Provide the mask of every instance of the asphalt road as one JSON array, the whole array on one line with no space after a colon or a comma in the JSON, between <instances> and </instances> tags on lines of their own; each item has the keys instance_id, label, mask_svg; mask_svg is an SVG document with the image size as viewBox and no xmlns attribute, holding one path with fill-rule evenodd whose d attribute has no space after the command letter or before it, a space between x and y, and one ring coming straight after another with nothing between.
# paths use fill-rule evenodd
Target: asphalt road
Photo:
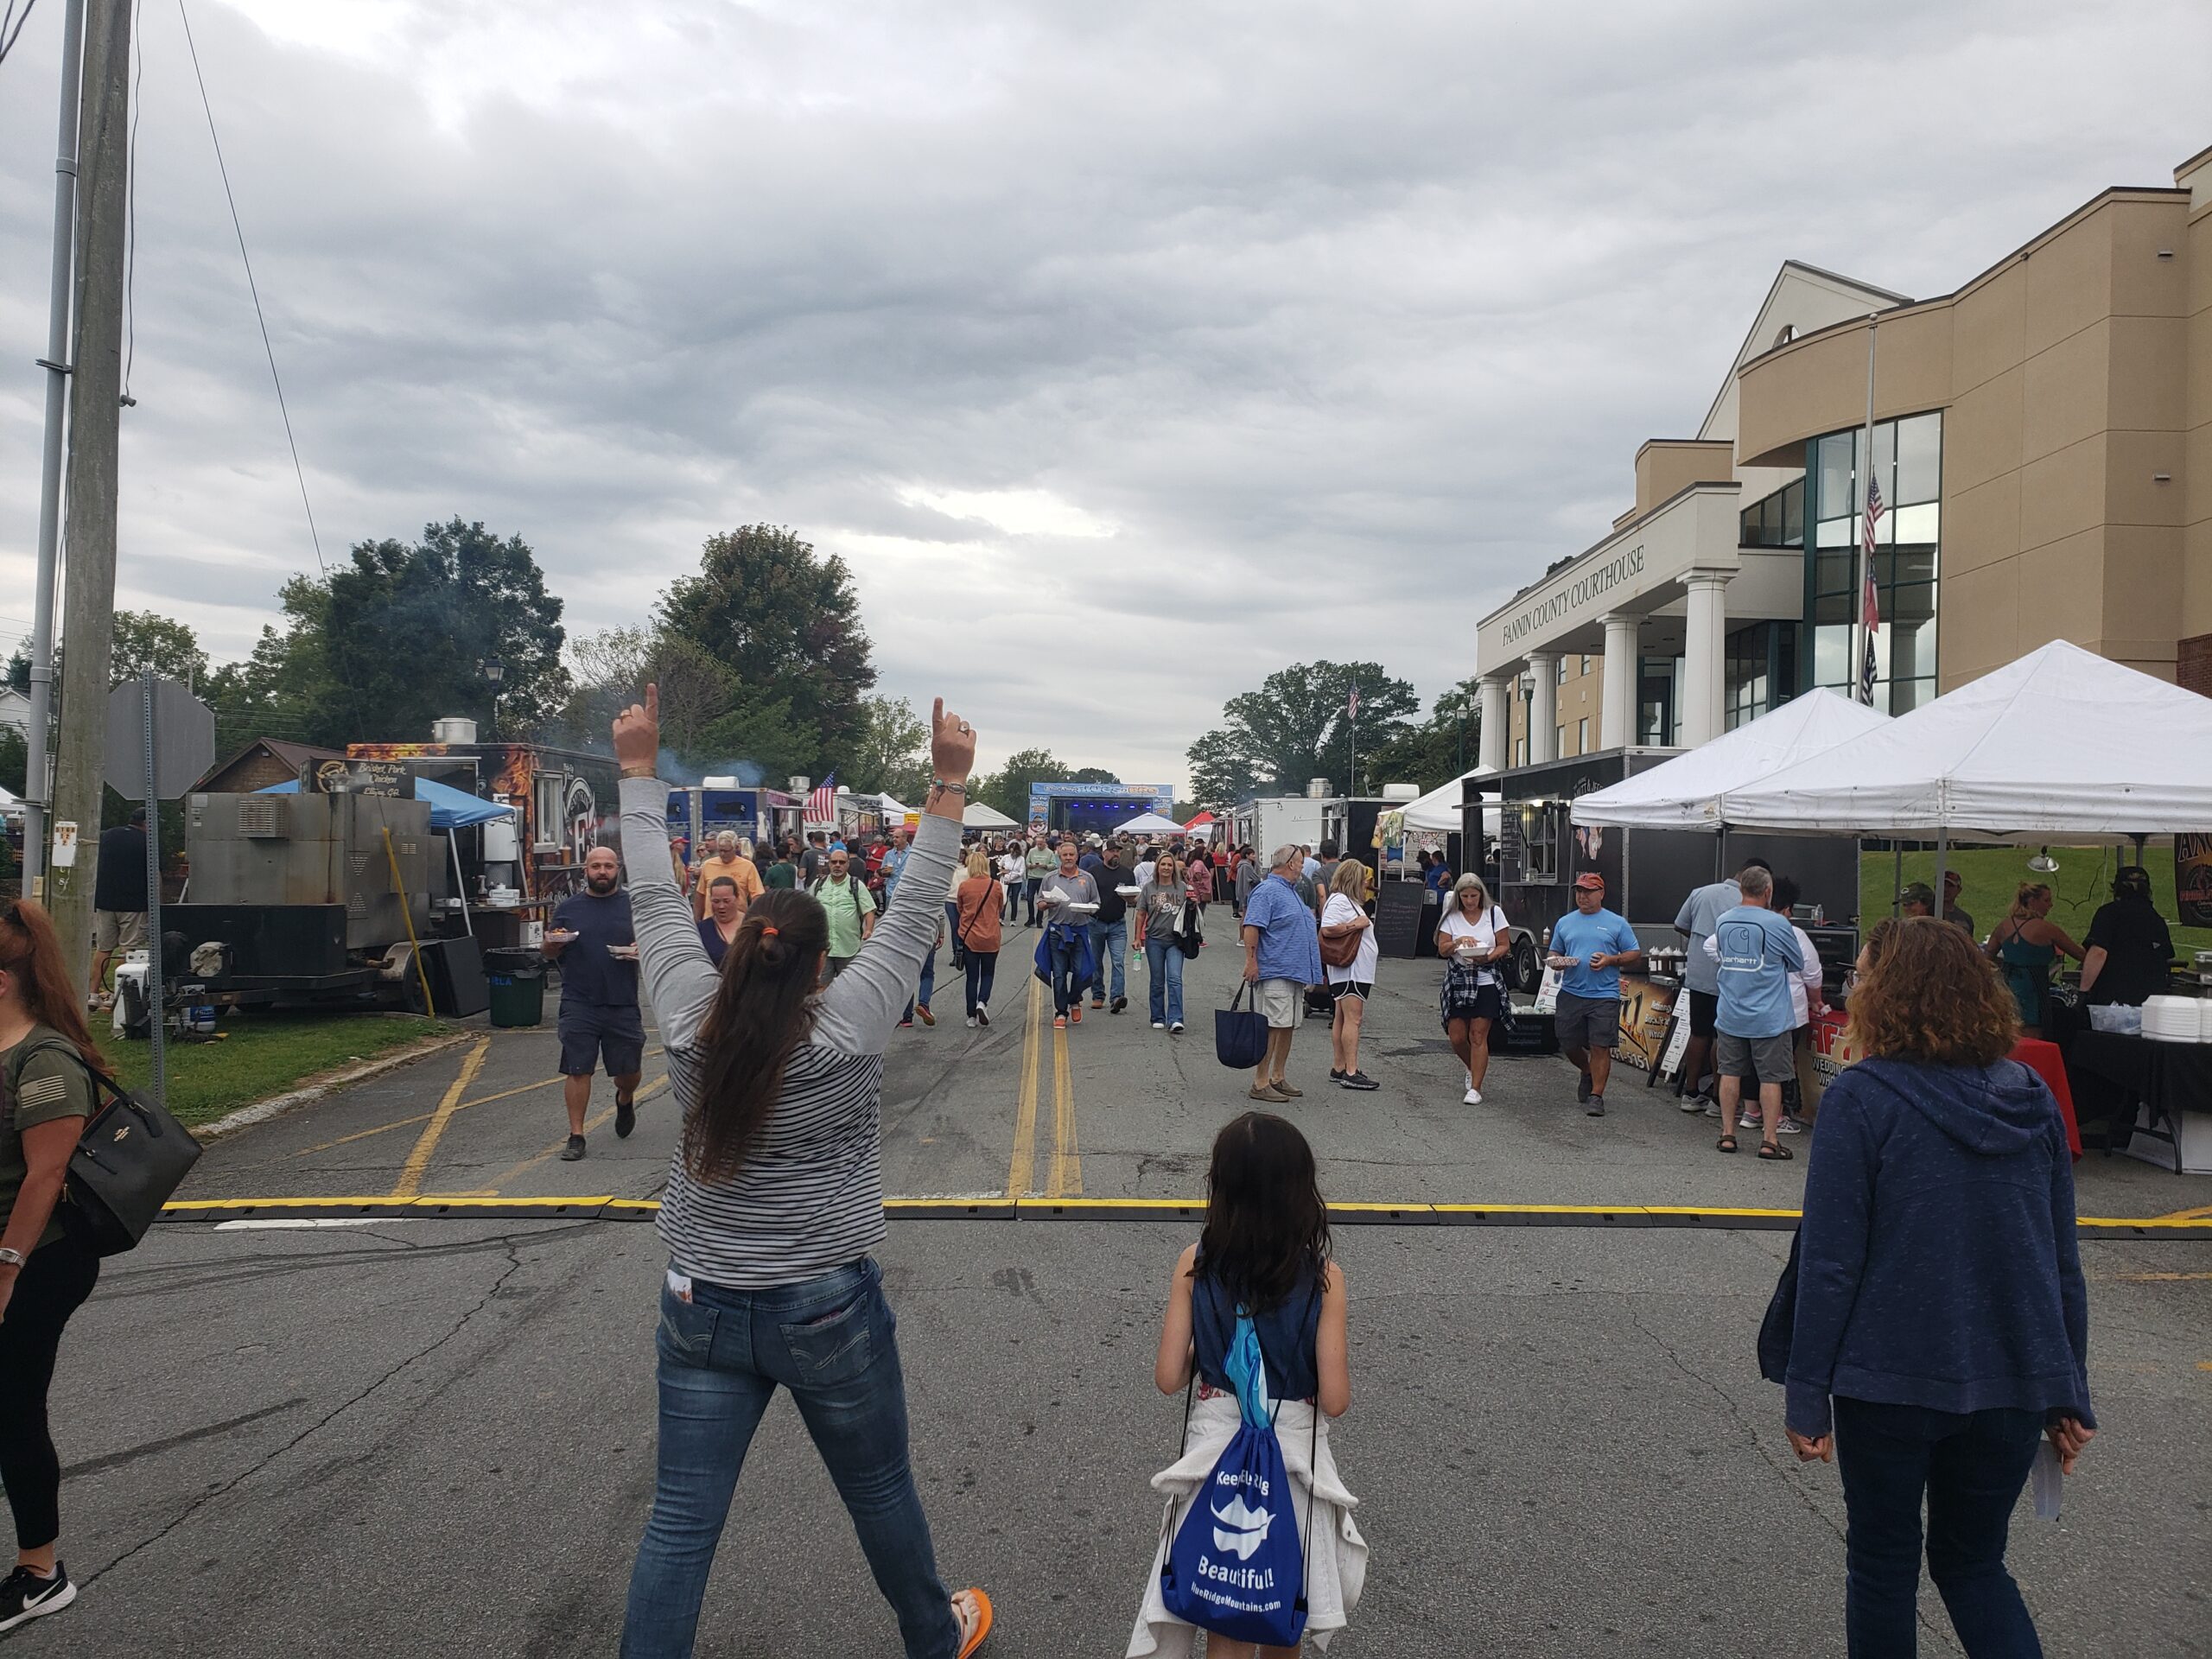
<instances>
[{"instance_id":1,"label":"asphalt road","mask_svg":"<svg viewBox=\"0 0 2212 1659\"><path fill-rule=\"evenodd\" d=\"M79 1605L15 1637L23 1651L247 1656L330 1652L611 1653L652 1478L655 1239L645 1223L419 1218L305 1230L171 1224L111 1268L65 1347L54 1403L65 1466L65 1554L86 1587ZM1833 1469L1796 1465L1779 1433L1779 1392L1757 1379L1751 1339L1787 1241L1771 1231L1370 1225L1338 1231L1352 1300L1355 1402L1335 1439L1374 1555L1366 1597L1335 1653L1840 1655L1843 1516ZM918 1472L948 1580L985 1584L1001 1608L994 1653L1120 1653L1160 1517L1145 1479L1172 1456L1180 1405L1151 1390L1149 1366L1168 1269L1187 1227L1036 1217L894 1222L883 1259L907 1369ZM1196 1198L1212 1129L1247 1103L1211 1055L1210 1026L1234 957L1210 950L1192 976L1192 1034L1173 1041L1131 1011L1056 1035L1030 1013L1017 933L994 1027L969 1032L945 995L938 1027L897 1033L886 1092L886 1181L897 1195ZM2089 1245L2094 1382L2105 1424L2057 1525L2019 1520L2013 1558L2053 1653L2207 1654L2212 1639L2212 1242L2100 1240ZM1386 1088L1363 1096L1329 1089L1322 1027L1301 1031L1291 1068L1330 1198L1358 1202L1789 1206L1803 1169L1715 1154L1711 1125L1619 1084L1605 1121L1580 1116L1562 1062L1502 1061L1471 1109L1435 1027L1432 966L1387 963L1365 1064ZM563 1133L550 1032L492 1033L213 1145L187 1197L652 1194L663 1180L675 1128L664 1095L647 1098L631 1141L597 1126L582 1164L553 1157ZM755 1442L709 1595L701 1652L803 1656L894 1652L893 1630L794 1412L779 1400ZM2093 1154L2080 1169L2083 1213L2144 1217L2212 1205L2212 1184ZM1927 1650L1954 1650L1931 1596Z\"/></svg>"}]
</instances>

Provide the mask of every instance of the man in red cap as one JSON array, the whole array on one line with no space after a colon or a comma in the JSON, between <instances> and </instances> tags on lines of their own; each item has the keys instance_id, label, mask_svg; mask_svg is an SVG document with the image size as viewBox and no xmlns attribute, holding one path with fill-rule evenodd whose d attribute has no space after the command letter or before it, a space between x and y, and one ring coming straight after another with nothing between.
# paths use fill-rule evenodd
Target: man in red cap
<instances>
[{"instance_id":1,"label":"man in red cap","mask_svg":"<svg viewBox=\"0 0 2212 1659\"><path fill-rule=\"evenodd\" d=\"M1604 1094L1618 1038L1621 999L1620 967L1642 965L1642 949L1626 919L1605 907L1605 882L1601 874L1586 870L1576 877L1573 888L1575 909L1559 919L1550 931L1548 964L1562 971L1554 1023L1560 1047L1580 1071L1577 1097L1589 1116L1605 1116Z\"/></svg>"}]
</instances>

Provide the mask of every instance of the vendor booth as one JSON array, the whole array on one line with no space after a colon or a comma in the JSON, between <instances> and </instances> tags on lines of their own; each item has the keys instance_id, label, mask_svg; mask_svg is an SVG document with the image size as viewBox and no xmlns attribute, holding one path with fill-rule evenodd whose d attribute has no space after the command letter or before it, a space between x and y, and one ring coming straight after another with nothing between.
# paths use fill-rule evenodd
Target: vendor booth
<instances>
[{"instance_id":1,"label":"vendor booth","mask_svg":"<svg viewBox=\"0 0 2212 1659\"><path fill-rule=\"evenodd\" d=\"M1952 836L2031 845L2106 841L2144 843L2212 827L2212 701L2060 640L1819 755L1713 798L1718 821L1792 833L1907 836L1936 842L1939 869ZM2170 1167L2212 1173L2212 1069L2201 1065L2212 1022L2163 1017L2136 1031L2082 1032L2057 1020L2074 1095L2116 1085L2136 1113L2130 1151ZM2200 1001L2212 994L2195 973L2172 977L2168 995Z\"/></svg>"},{"instance_id":2,"label":"vendor booth","mask_svg":"<svg viewBox=\"0 0 2212 1659\"><path fill-rule=\"evenodd\" d=\"M972 830L1001 831L1014 830L1020 827L1016 820L982 801L971 801L963 809L962 819L963 829Z\"/></svg>"}]
</instances>

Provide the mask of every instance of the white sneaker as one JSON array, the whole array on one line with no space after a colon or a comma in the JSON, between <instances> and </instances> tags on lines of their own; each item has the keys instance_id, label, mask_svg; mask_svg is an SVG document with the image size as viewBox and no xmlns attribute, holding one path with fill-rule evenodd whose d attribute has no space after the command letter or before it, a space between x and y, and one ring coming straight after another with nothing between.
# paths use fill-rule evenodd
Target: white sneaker
<instances>
[{"instance_id":1,"label":"white sneaker","mask_svg":"<svg viewBox=\"0 0 2212 1659\"><path fill-rule=\"evenodd\" d=\"M1471 1073L1468 1072L1466 1076L1466 1086L1470 1092L1474 1091L1475 1086Z\"/></svg>"},{"instance_id":2,"label":"white sneaker","mask_svg":"<svg viewBox=\"0 0 2212 1659\"><path fill-rule=\"evenodd\" d=\"M1800 1121L1784 1113L1781 1117L1777 1125L1777 1133L1786 1135L1796 1135L1804 1133L1805 1127Z\"/></svg>"},{"instance_id":3,"label":"white sneaker","mask_svg":"<svg viewBox=\"0 0 2212 1659\"><path fill-rule=\"evenodd\" d=\"M1172 1023L1170 1027L1170 1034L1182 1034L1185 1028L1182 1021L1178 1020Z\"/></svg>"},{"instance_id":4,"label":"white sneaker","mask_svg":"<svg viewBox=\"0 0 2212 1659\"><path fill-rule=\"evenodd\" d=\"M1156 1030L1166 1030L1166 1022L1161 1020L1153 1020L1150 1027Z\"/></svg>"},{"instance_id":5,"label":"white sneaker","mask_svg":"<svg viewBox=\"0 0 2212 1659\"><path fill-rule=\"evenodd\" d=\"M976 1028L977 1022L976 1017L971 1014L966 1017L965 1024L968 1028Z\"/></svg>"},{"instance_id":6,"label":"white sneaker","mask_svg":"<svg viewBox=\"0 0 2212 1659\"><path fill-rule=\"evenodd\" d=\"M1699 1114L1706 1112L1713 1103L1703 1094L1688 1094L1678 1102L1680 1110L1686 1114Z\"/></svg>"},{"instance_id":7,"label":"white sneaker","mask_svg":"<svg viewBox=\"0 0 2212 1659\"><path fill-rule=\"evenodd\" d=\"M1462 1103L1468 1105L1480 1105L1483 1098L1479 1091L1471 1085L1466 1090Z\"/></svg>"},{"instance_id":8,"label":"white sneaker","mask_svg":"<svg viewBox=\"0 0 2212 1659\"><path fill-rule=\"evenodd\" d=\"M1746 1130L1756 1130L1763 1128L1763 1119L1759 1115L1746 1111L1740 1115L1738 1120L1738 1128Z\"/></svg>"}]
</instances>

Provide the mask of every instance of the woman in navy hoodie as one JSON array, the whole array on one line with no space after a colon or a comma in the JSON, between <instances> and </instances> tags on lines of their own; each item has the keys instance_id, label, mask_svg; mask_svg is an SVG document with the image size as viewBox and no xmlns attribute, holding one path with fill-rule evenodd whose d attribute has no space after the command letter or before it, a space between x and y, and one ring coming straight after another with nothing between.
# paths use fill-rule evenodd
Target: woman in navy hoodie
<instances>
[{"instance_id":1,"label":"woman in navy hoodie","mask_svg":"<svg viewBox=\"0 0 2212 1659\"><path fill-rule=\"evenodd\" d=\"M2068 1471L2095 1429L2086 1377L2087 1315L2069 1147L2056 1103L2035 1073L2006 1058L2018 1033L2017 1009L1996 973L1961 929L1929 918L1881 921L1869 935L1850 1001L1851 1027L1861 1056L1825 1093L1814 1136L1805 1193L1794 1331L1786 1372L1788 1439L1802 1460L1838 1459L1848 1515L1847 1637L1853 1659L1913 1655L1925 1497L1928 1566L1966 1653L1974 1658L2041 1655L2034 1624L2004 1560L2009 1521L2046 1433Z\"/></svg>"}]
</instances>

